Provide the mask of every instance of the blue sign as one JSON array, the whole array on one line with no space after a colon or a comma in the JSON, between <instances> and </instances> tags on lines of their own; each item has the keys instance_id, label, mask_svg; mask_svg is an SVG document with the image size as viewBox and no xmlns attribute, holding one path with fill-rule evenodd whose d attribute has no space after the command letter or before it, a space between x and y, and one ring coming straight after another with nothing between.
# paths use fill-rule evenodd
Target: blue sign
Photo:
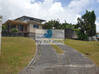
<instances>
[{"instance_id":1,"label":"blue sign","mask_svg":"<svg viewBox=\"0 0 99 74\"><path fill-rule=\"evenodd\" d=\"M44 35L45 38L52 38L52 30L48 29L50 30L47 30L47 31Z\"/></svg>"},{"instance_id":2,"label":"blue sign","mask_svg":"<svg viewBox=\"0 0 99 74\"><path fill-rule=\"evenodd\" d=\"M96 35L96 37L99 37L99 35Z\"/></svg>"}]
</instances>

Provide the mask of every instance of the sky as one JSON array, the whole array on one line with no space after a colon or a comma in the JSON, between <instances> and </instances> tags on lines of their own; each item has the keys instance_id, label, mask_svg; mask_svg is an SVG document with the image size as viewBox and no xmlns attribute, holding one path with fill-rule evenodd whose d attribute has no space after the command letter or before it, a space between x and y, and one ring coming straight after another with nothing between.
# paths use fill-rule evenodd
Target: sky
<instances>
[{"instance_id":1,"label":"sky","mask_svg":"<svg viewBox=\"0 0 99 74\"><path fill-rule=\"evenodd\" d=\"M81 15L85 14L86 10L90 10L88 11L94 10L96 15L96 28L97 30L95 31L99 32L99 0L0 0L0 15L3 16L3 21L5 21L9 19L14 19L25 15L26 16L34 17L36 18L43 19L47 21L52 20L50 19L60 20L60 22L68 21L66 22L71 23L76 24L77 22L77 18L83 16Z\"/></svg>"}]
</instances>

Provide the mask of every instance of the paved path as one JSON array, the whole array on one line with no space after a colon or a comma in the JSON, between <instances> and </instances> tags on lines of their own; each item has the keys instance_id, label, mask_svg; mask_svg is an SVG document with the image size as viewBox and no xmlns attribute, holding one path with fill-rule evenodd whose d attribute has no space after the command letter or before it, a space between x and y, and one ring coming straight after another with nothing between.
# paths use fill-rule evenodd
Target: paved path
<instances>
[{"instance_id":1,"label":"paved path","mask_svg":"<svg viewBox=\"0 0 99 74\"><path fill-rule=\"evenodd\" d=\"M96 74L96 67L94 63L88 58L84 55L72 48L66 45L58 45L60 48L64 50L64 57L63 55L64 59L63 57L63 62L67 67L68 65L68 69L69 73L67 74L72 74L73 71L73 74Z\"/></svg>"},{"instance_id":2,"label":"paved path","mask_svg":"<svg viewBox=\"0 0 99 74\"><path fill-rule=\"evenodd\" d=\"M29 74L30 70L31 70L33 74L34 71L32 70L38 70L36 71L43 69L45 67L52 66L56 64L57 64L57 55L55 51L52 47L53 46L47 45L38 45L37 48L38 52L37 50L38 53L37 54L36 60L34 63L34 59L32 60L28 67L27 67L21 72L19 73L22 74ZM31 73L30 72L30 74L31 74Z\"/></svg>"},{"instance_id":3,"label":"paved path","mask_svg":"<svg viewBox=\"0 0 99 74\"><path fill-rule=\"evenodd\" d=\"M19 73L22 74L96 74L95 71L96 67L95 69L95 64L93 64L93 62L89 59L80 53L76 51L76 50L72 48L67 46L68 45L59 45L60 48L64 50L64 54L59 55L59 54L56 53L52 46L48 45L39 45L37 46L38 48L39 49L37 55L38 53L38 57L36 57L36 61L34 63L34 59L28 66L29 67L27 67L21 72Z\"/></svg>"},{"instance_id":4,"label":"paved path","mask_svg":"<svg viewBox=\"0 0 99 74\"><path fill-rule=\"evenodd\" d=\"M50 65L51 64L52 65L57 63L57 57L56 53L52 47L53 46L47 45L38 45L37 47L39 52L39 56L40 56L38 60L39 61L34 64L31 63L31 66L37 66Z\"/></svg>"},{"instance_id":5,"label":"paved path","mask_svg":"<svg viewBox=\"0 0 99 74\"><path fill-rule=\"evenodd\" d=\"M74 64L79 65L84 65L88 64L93 65L93 62L88 58L84 55L80 53L74 49L66 45L59 45L59 47L65 51L64 56L64 60L63 58L64 64L68 65L66 64L69 64L76 65Z\"/></svg>"}]
</instances>

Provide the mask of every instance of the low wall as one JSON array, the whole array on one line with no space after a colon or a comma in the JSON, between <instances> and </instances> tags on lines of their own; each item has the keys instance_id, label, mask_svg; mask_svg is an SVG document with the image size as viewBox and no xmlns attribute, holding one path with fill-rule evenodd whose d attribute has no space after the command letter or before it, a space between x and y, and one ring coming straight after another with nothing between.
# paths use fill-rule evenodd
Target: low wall
<instances>
[{"instance_id":1,"label":"low wall","mask_svg":"<svg viewBox=\"0 0 99 74\"><path fill-rule=\"evenodd\" d=\"M22 37L27 36L25 33L18 33L6 32L2 32L2 36L6 37L5 36L11 37L22 36Z\"/></svg>"},{"instance_id":2,"label":"low wall","mask_svg":"<svg viewBox=\"0 0 99 74\"><path fill-rule=\"evenodd\" d=\"M35 39L35 33L18 33L6 32L2 32L2 36L5 37L31 37L29 38Z\"/></svg>"},{"instance_id":3,"label":"low wall","mask_svg":"<svg viewBox=\"0 0 99 74\"><path fill-rule=\"evenodd\" d=\"M28 33L28 35L27 36L33 39L35 39L35 33Z\"/></svg>"}]
</instances>

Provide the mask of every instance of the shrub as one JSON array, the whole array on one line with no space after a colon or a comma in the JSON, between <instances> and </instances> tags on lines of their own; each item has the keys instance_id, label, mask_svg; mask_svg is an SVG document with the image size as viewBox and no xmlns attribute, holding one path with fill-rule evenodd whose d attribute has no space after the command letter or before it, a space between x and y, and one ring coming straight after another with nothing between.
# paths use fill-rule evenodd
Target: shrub
<instances>
[{"instance_id":1,"label":"shrub","mask_svg":"<svg viewBox=\"0 0 99 74\"><path fill-rule=\"evenodd\" d=\"M11 31L13 33L15 33L19 31L15 28L12 28Z\"/></svg>"},{"instance_id":2,"label":"shrub","mask_svg":"<svg viewBox=\"0 0 99 74\"><path fill-rule=\"evenodd\" d=\"M88 40L88 36L82 32L81 31L77 31L78 39L81 40Z\"/></svg>"},{"instance_id":3,"label":"shrub","mask_svg":"<svg viewBox=\"0 0 99 74\"><path fill-rule=\"evenodd\" d=\"M7 30L7 26L6 25L2 25L2 31L6 31Z\"/></svg>"}]
</instances>

